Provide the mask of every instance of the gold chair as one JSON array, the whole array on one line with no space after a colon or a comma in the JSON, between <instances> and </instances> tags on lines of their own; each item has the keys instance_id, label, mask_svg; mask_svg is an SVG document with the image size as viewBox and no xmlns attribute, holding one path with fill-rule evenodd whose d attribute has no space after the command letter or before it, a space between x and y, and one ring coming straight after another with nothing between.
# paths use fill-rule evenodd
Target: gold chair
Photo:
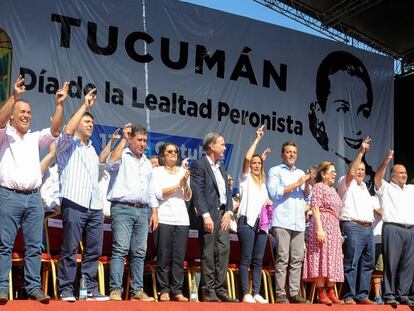
<instances>
[{"instance_id":1,"label":"gold chair","mask_svg":"<svg viewBox=\"0 0 414 311\"><path fill-rule=\"evenodd\" d=\"M57 265L59 264L61 247L63 243L63 225L62 221L61 214L57 212L49 215L45 217L44 222L44 228L46 240L46 250L48 255L51 256L51 260L54 264L54 268L52 271L52 278L54 294L55 299L58 299L57 269ZM83 247L81 242L77 256L77 264L80 265L82 261L82 254Z\"/></svg>"},{"instance_id":2,"label":"gold chair","mask_svg":"<svg viewBox=\"0 0 414 311\"><path fill-rule=\"evenodd\" d=\"M20 227L17 232L16 237L13 248L12 257L12 267L15 266L24 267L24 260L25 246L24 241L23 232ZM56 274L56 268L51 256L47 253L42 252L41 256L42 274L42 290L47 295L48 291L49 272L52 271L52 276ZM12 276L12 272L10 269L9 276L9 298L10 296L12 301L13 298L13 289Z\"/></svg>"}]
</instances>

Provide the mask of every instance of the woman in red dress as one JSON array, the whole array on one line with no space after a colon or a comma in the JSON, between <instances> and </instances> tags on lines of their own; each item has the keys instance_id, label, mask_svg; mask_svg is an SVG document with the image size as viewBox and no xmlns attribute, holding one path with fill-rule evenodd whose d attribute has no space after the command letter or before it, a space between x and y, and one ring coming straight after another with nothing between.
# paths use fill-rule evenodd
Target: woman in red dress
<instances>
[{"instance_id":1,"label":"woman in red dress","mask_svg":"<svg viewBox=\"0 0 414 311\"><path fill-rule=\"evenodd\" d=\"M312 192L311 206L313 214L312 220L310 224L309 233L303 271L303 279L306 281L311 281L316 283L318 298L318 302L330 305L333 303L340 304L345 304L335 296L334 288L335 282L343 282L344 278L343 265L342 242L342 238L339 225L339 213L342 207L342 202L333 186L335 182L336 174L335 168L332 162L323 161L318 166L315 182ZM327 284L327 291L324 289Z\"/></svg>"}]
</instances>

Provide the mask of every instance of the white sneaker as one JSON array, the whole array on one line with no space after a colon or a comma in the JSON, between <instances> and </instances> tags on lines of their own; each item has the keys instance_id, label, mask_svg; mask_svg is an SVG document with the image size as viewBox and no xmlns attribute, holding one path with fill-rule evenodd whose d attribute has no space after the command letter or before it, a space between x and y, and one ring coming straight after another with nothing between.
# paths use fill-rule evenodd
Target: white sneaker
<instances>
[{"instance_id":1,"label":"white sneaker","mask_svg":"<svg viewBox=\"0 0 414 311\"><path fill-rule=\"evenodd\" d=\"M249 294L245 294L243 297L243 302L250 303L256 303L256 301L253 297L253 296Z\"/></svg>"},{"instance_id":2,"label":"white sneaker","mask_svg":"<svg viewBox=\"0 0 414 311\"><path fill-rule=\"evenodd\" d=\"M253 297L254 301L260 304L267 304L268 302L267 300L263 298L260 294L255 294Z\"/></svg>"}]
</instances>

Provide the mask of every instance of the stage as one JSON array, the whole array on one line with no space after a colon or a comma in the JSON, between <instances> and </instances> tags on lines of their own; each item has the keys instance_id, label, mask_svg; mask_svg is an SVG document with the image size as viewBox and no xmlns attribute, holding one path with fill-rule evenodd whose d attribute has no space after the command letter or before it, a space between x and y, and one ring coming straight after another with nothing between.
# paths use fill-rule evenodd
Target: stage
<instances>
[{"instance_id":1,"label":"stage","mask_svg":"<svg viewBox=\"0 0 414 311\"><path fill-rule=\"evenodd\" d=\"M390 311L394 309L402 311L410 311L409 306L399 306L395 308L391 306L385 305L370 306L366 305L340 305L328 306L317 304L302 305L298 304L283 305L281 304L269 304L265 305L241 303L203 303L199 302L195 303L165 302L146 302L124 301L119 302L111 301L106 302L84 301L79 301L72 303L54 300L47 304L42 304L35 301L21 300L14 300L0 306L0 310L27 311L42 310L67 311L76 309L81 310L86 310L95 311L104 309L109 310L130 311L128 310L152 311L162 309L162 311L175 311L184 309L187 311L210 311L214 308L214 311L227 311L232 308L237 308L237 311L263 311L267 310L288 311L315 311L324 309L329 310L354 311Z\"/></svg>"}]
</instances>

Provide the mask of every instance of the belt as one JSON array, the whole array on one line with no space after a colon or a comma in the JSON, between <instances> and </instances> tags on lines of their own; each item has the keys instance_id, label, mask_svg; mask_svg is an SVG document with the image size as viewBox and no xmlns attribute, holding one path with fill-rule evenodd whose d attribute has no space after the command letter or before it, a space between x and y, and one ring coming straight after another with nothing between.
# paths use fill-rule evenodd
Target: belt
<instances>
[{"instance_id":1,"label":"belt","mask_svg":"<svg viewBox=\"0 0 414 311\"><path fill-rule=\"evenodd\" d=\"M364 227L368 227L372 225L372 223L370 222L365 222L353 220L349 222L360 225Z\"/></svg>"},{"instance_id":2,"label":"belt","mask_svg":"<svg viewBox=\"0 0 414 311\"><path fill-rule=\"evenodd\" d=\"M402 228L409 229L413 228L414 226L414 225L403 224L390 222L386 222L385 224L389 224L397 226Z\"/></svg>"},{"instance_id":3,"label":"belt","mask_svg":"<svg viewBox=\"0 0 414 311\"><path fill-rule=\"evenodd\" d=\"M144 204L136 202L136 203L125 202L115 201L111 201L112 204L118 204L125 205L136 208L145 208L146 206Z\"/></svg>"},{"instance_id":4,"label":"belt","mask_svg":"<svg viewBox=\"0 0 414 311\"><path fill-rule=\"evenodd\" d=\"M7 188L9 187L0 186L0 187L9 191L15 192L15 193L27 195L36 193L40 190L36 188L37 189L29 190L22 190Z\"/></svg>"}]
</instances>

